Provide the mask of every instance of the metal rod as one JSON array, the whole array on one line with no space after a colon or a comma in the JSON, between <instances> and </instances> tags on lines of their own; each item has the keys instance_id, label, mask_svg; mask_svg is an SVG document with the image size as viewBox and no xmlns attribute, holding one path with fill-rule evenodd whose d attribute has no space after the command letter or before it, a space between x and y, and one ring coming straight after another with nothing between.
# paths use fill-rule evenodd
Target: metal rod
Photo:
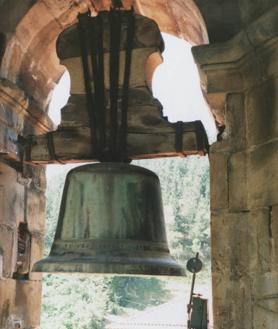
<instances>
[{"instance_id":1,"label":"metal rod","mask_svg":"<svg viewBox=\"0 0 278 329\"><path fill-rule=\"evenodd\" d=\"M90 31L91 59L91 63L93 76L94 93L96 105L94 109L96 120L96 126L95 128L98 142L99 156L101 157L102 150L104 145L103 126L102 113L104 110L102 104L102 99L101 101L102 96L100 80L101 79L99 69L100 69L99 64L99 42L98 38L99 34L98 22L97 18L91 18Z\"/></svg>"},{"instance_id":2,"label":"metal rod","mask_svg":"<svg viewBox=\"0 0 278 329\"><path fill-rule=\"evenodd\" d=\"M104 59L103 38L103 23L101 15L97 15L98 29L97 33L98 37L98 54L99 76L99 102L101 117L100 115L101 122L102 136L104 150L106 147L106 118L105 97L105 90L104 63Z\"/></svg>"},{"instance_id":3,"label":"metal rod","mask_svg":"<svg viewBox=\"0 0 278 329\"><path fill-rule=\"evenodd\" d=\"M135 21L133 9L127 12L128 22L127 38L126 43L125 66L124 76L123 89L122 101L121 114L121 124L120 141L119 145L120 149L119 152L121 155L121 160L125 161L126 160L127 136L127 113L128 109L129 91L129 84L131 71L132 51L133 45L133 41L135 26Z\"/></svg>"},{"instance_id":4,"label":"metal rod","mask_svg":"<svg viewBox=\"0 0 278 329\"><path fill-rule=\"evenodd\" d=\"M87 107L90 124L91 134L92 153L98 153L97 141L96 130L95 131L96 123L96 119L95 114L93 110L95 107L95 101L92 93L91 86L91 77L89 67L88 59L87 38L88 21L89 17L87 12L86 14L78 14L78 27L80 43L81 54L83 70L84 83L85 87L86 95Z\"/></svg>"},{"instance_id":5,"label":"metal rod","mask_svg":"<svg viewBox=\"0 0 278 329\"><path fill-rule=\"evenodd\" d=\"M121 19L120 12L115 10L111 9L110 14L110 111L111 109L110 118L110 153L114 161L117 156L117 134L118 126L118 94L119 72L119 53L121 25Z\"/></svg>"}]
</instances>

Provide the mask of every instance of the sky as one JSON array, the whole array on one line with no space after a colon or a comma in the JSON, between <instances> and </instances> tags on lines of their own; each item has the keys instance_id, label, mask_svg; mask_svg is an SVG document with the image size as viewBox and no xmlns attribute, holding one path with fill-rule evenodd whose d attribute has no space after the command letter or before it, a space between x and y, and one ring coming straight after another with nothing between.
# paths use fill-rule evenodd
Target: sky
<instances>
[{"instance_id":1,"label":"sky","mask_svg":"<svg viewBox=\"0 0 278 329\"><path fill-rule=\"evenodd\" d=\"M214 119L202 94L200 86L199 74L191 52L191 45L187 42L183 40L165 33L162 34L165 44L165 49L163 53L163 63L157 67L153 76L152 85L153 95L160 101L163 106L163 115L168 117L169 122L183 121L186 122L190 121L201 120L206 130L210 144L216 140L217 131ZM56 86L53 92L52 99L49 106L49 115L56 124L60 124L60 110L67 102L70 91L70 77L68 72L66 71Z\"/></svg>"}]
</instances>

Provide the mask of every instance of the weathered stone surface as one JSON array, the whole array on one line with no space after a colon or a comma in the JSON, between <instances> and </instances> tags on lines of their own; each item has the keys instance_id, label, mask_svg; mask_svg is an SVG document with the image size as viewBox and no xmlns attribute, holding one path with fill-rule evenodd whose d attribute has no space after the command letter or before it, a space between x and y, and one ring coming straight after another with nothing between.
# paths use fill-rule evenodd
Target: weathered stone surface
<instances>
[{"instance_id":1,"label":"weathered stone surface","mask_svg":"<svg viewBox=\"0 0 278 329\"><path fill-rule=\"evenodd\" d=\"M32 232L31 235L31 248L30 261L30 265L29 280L36 281L41 280L42 278L42 273L34 272L32 272L33 265L37 262L43 258L44 244L44 236L38 232Z\"/></svg>"},{"instance_id":2,"label":"weathered stone surface","mask_svg":"<svg viewBox=\"0 0 278 329\"><path fill-rule=\"evenodd\" d=\"M278 42L277 38L271 38L268 40L266 39L264 43L260 44L255 48L256 50L248 54L247 58L242 58L239 64L240 64L243 77L244 85L246 89L250 90L266 83L267 79L271 79L277 75L277 70L276 59L278 55L278 51L277 46Z\"/></svg>"},{"instance_id":3,"label":"weathered stone surface","mask_svg":"<svg viewBox=\"0 0 278 329\"><path fill-rule=\"evenodd\" d=\"M269 271L275 270L276 265L275 261L274 238L275 230L269 220L269 208L263 208L248 212L243 212L231 213L224 211L212 212L212 258L213 284L215 320L214 325L218 328L252 328L252 306L257 313L257 308L261 309L259 313L254 317L255 328L263 328L262 323L269 323L272 318L267 315L266 307L277 311L277 300L273 296L277 295L278 286L277 281L277 273ZM264 328L276 328L271 325Z\"/></svg>"},{"instance_id":4,"label":"weathered stone surface","mask_svg":"<svg viewBox=\"0 0 278 329\"><path fill-rule=\"evenodd\" d=\"M228 189L229 209L232 211L243 211L248 209L248 197L247 174L247 170L248 166L247 161L247 156L246 152L238 152L232 154L229 159L228 164Z\"/></svg>"},{"instance_id":5,"label":"weathered stone surface","mask_svg":"<svg viewBox=\"0 0 278 329\"><path fill-rule=\"evenodd\" d=\"M209 100L214 100L210 104L215 106L221 111L217 112L213 112L218 116L216 118L220 125L225 126L225 130L221 136L222 140L216 143L212 147L212 152L234 152L239 151L244 149L246 145L246 121L245 98L244 93L231 93L227 94L223 93L222 94L214 93L210 95ZM223 116L223 121L218 121L218 119L222 120Z\"/></svg>"},{"instance_id":6,"label":"weathered stone surface","mask_svg":"<svg viewBox=\"0 0 278 329\"><path fill-rule=\"evenodd\" d=\"M221 329L253 329L253 317L251 287L251 282L249 277L247 275L236 280L231 280L229 276L225 275L213 275L213 284L214 302L213 306L214 314L214 328Z\"/></svg>"},{"instance_id":7,"label":"weathered stone surface","mask_svg":"<svg viewBox=\"0 0 278 329\"><path fill-rule=\"evenodd\" d=\"M242 20L245 24L251 22L262 15L269 10L271 10L278 3L274 0L255 1L249 0L240 0L239 4Z\"/></svg>"},{"instance_id":8,"label":"weathered stone surface","mask_svg":"<svg viewBox=\"0 0 278 329\"><path fill-rule=\"evenodd\" d=\"M212 270L214 274L224 275L229 278L229 281L236 281L248 274L249 266L249 262L248 245L250 236L248 223L249 215L247 212L230 213L224 209L220 211L212 211L211 227L212 263Z\"/></svg>"},{"instance_id":9,"label":"weathered stone surface","mask_svg":"<svg viewBox=\"0 0 278 329\"><path fill-rule=\"evenodd\" d=\"M8 278L12 277L13 273L14 273L16 268L17 254L17 237L16 230L2 224L0 224L0 249L2 252L2 275L4 278Z\"/></svg>"},{"instance_id":10,"label":"weathered stone surface","mask_svg":"<svg viewBox=\"0 0 278 329\"><path fill-rule=\"evenodd\" d=\"M254 324L253 329L270 328L275 328L277 323L278 303L278 298L277 300L278 292L278 272L274 273L269 272L263 275L257 276L253 281L253 285L252 285L254 297L254 317L253 322Z\"/></svg>"},{"instance_id":11,"label":"weathered stone surface","mask_svg":"<svg viewBox=\"0 0 278 329\"><path fill-rule=\"evenodd\" d=\"M262 208L260 209L252 210L249 215L249 220L246 224L249 228L249 233L250 231L248 242L249 260L250 273L255 276L259 273L264 273L269 272L275 269L274 256L273 258L275 252L274 247L274 242L270 218L270 212L269 208Z\"/></svg>"},{"instance_id":12,"label":"weathered stone surface","mask_svg":"<svg viewBox=\"0 0 278 329\"><path fill-rule=\"evenodd\" d=\"M277 5L272 10L261 16L250 24L243 30L234 37L226 42L209 45L205 45L197 46L192 48L193 55L197 63L206 71L218 69L225 69L230 67L239 70L239 65L237 68L232 64L237 62L241 64L240 60L248 61L248 57L254 53L254 47L259 47L268 41L276 38L277 34L277 20L276 20L278 8ZM228 76L223 80L228 80L229 76ZM256 83L256 81L252 81L252 83Z\"/></svg>"},{"instance_id":13,"label":"weathered stone surface","mask_svg":"<svg viewBox=\"0 0 278 329\"><path fill-rule=\"evenodd\" d=\"M34 103L27 98L22 89L7 79L0 78L0 153L4 154L5 158L19 161L20 159L19 153L21 149L18 143L18 135L36 134L46 132L54 127L52 122L46 114L39 109Z\"/></svg>"},{"instance_id":14,"label":"weathered stone surface","mask_svg":"<svg viewBox=\"0 0 278 329\"><path fill-rule=\"evenodd\" d=\"M227 95L226 104L226 120L225 137L225 141L233 151L234 152L238 150L242 150L246 145L246 114L244 105L245 97L243 93L235 93ZM222 148L223 151L223 145Z\"/></svg>"},{"instance_id":15,"label":"weathered stone surface","mask_svg":"<svg viewBox=\"0 0 278 329\"><path fill-rule=\"evenodd\" d=\"M224 153L213 152L213 148L212 146L211 151L209 158L210 158L210 182L211 204L211 209L213 210L220 209L224 209L228 208L228 159L231 154L222 152Z\"/></svg>"},{"instance_id":16,"label":"weathered stone surface","mask_svg":"<svg viewBox=\"0 0 278 329\"><path fill-rule=\"evenodd\" d=\"M192 48L193 55L199 67L202 72L201 77L203 83L208 94L208 99L210 99L215 95L242 92L253 87L274 74L277 70L276 60L277 56L277 44L275 47L275 38L277 34L277 25L276 20L278 8L276 5L273 10L258 18L258 20L249 25L242 31L232 39L226 42L212 45L203 45ZM215 117L221 126L226 120L221 115Z\"/></svg>"},{"instance_id":17,"label":"weathered stone surface","mask_svg":"<svg viewBox=\"0 0 278 329\"><path fill-rule=\"evenodd\" d=\"M226 93L222 93L224 92L221 93L205 94L206 99L213 114L217 123L220 125L218 126L224 127L226 124L225 114L226 100Z\"/></svg>"},{"instance_id":18,"label":"weathered stone surface","mask_svg":"<svg viewBox=\"0 0 278 329\"><path fill-rule=\"evenodd\" d=\"M270 205L277 204L278 200L278 169L277 165L278 161L278 141L274 141L266 144L261 145L250 151L249 157L248 174L249 205L252 207L268 206Z\"/></svg>"},{"instance_id":19,"label":"weathered stone surface","mask_svg":"<svg viewBox=\"0 0 278 329\"><path fill-rule=\"evenodd\" d=\"M0 329L11 329L16 328L15 326L16 322L22 326L19 328L29 329L38 328L40 320L41 294L41 282L29 281L18 281L10 279L6 280L0 280Z\"/></svg>"},{"instance_id":20,"label":"weathered stone surface","mask_svg":"<svg viewBox=\"0 0 278 329\"><path fill-rule=\"evenodd\" d=\"M29 229L31 232L36 231L43 233L44 231L44 219L45 215L44 211L45 207L45 197L44 192L35 190L30 188L26 192L27 196L26 197L27 201L26 208L26 217Z\"/></svg>"},{"instance_id":21,"label":"weathered stone surface","mask_svg":"<svg viewBox=\"0 0 278 329\"><path fill-rule=\"evenodd\" d=\"M269 208L269 220L270 230L272 237L272 241L273 247L272 252L273 250L272 259L272 263L276 271L278 272L278 204L277 204L275 205L274 205Z\"/></svg>"},{"instance_id":22,"label":"weathered stone surface","mask_svg":"<svg viewBox=\"0 0 278 329\"><path fill-rule=\"evenodd\" d=\"M16 228L17 224L24 221L24 187L16 181L18 176L16 171L7 165L0 162L0 184L2 192L2 201L4 205L1 211L2 215L0 218L0 223L9 227L13 229Z\"/></svg>"},{"instance_id":23,"label":"weathered stone surface","mask_svg":"<svg viewBox=\"0 0 278 329\"><path fill-rule=\"evenodd\" d=\"M225 114L226 130L224 134L225 140L213 145L210 153L212 176L211 180L212 230L212 261L215 328L246 329L276 328L277 306L277 249L278 229L277 220L278 186L277 101L275 95L277 87L277 49L275 36L277 32L277 7L245 29L242 33L226 44L199 47L194 50L202 68L206 73L208 92L217 97L222 86L222 93L227 93ZM235 82L237 78L229 75L231 68L236 70L241 78L240 93L229 95L234 85L226 81L230 78ZM228 185L220 184L216 178L222 169L223 182L227 177ZM222 192L224 186L228 186L228 203L226 194ZM227 152L231 152L226 162L221 163ZM233 49L229 49L228 44L234 45ZM226 205L227 210L223 210L222 205ZM214 206L220 204L219 210ZM202 52L206 47L208 52ZM215 165L217 159L220 163ZM248 285L243 285L243 280Z\"/></svg>"},{"instance_id":24,"label":"weathered stone surface","mask_svg":"<svg viewBox=\"0 0 278 329\"><path fill-rule=\"evenodd\" d=\"M248 133L248 145L253 146L265 142L270 139L278 138L278 102L277 98L278 80L278 76L265 81L254 88L247 93L246 100L246 109L248 121L247 125Z\"/></svg>"},{"instance_id":25,"label":"weathered stone surface","mask_svg":"<svg viewBox=\"0 0 278 329\"><path fill-rule=\"evenodd\" d=\"M275 240L276 224L275 219L270 220L270 208L263 208L245 212L236 212L232 213L227 211L212 211L212 265L213 273L218 274L229 275L229 280L236 280L245 275L253 276L257 273L265 273L269 271L276 270L277 266L276 261Z\"/></svg>"}]
</instances>

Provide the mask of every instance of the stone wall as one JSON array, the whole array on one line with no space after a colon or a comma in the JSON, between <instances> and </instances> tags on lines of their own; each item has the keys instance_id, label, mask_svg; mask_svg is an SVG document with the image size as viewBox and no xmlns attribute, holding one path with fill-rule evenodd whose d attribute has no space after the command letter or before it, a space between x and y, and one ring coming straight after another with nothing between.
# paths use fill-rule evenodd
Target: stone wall
<instances>
[{"instance_id":1,"label":"stone wall","mask_svg":"<svg viewBox=\"0 0 278 329\"><path fill-rule=\"evenodd\" d=\"M226 126L225 132L211 148L210 152L211 174L211 219L214 328L219 329L276 329L278 316L278 132L277 89L278 85L277 44L277 24L278 6L274 7L263 15L256 15L255 6L251 6L253 12L248 16L257 18L235 37L226 43L198 47L192 50L206 80L208 98L213 111L222 117Z\"/></svg>"},{"instance_id":2,"label":"stone wall","mask_svg":"<svg viewBox=\"0 0 278 329\"><path fill-rule=\"evenodd\" d=\"M44 195L45 185L44 168L33 167L24 165L21 158L22 148L18 142L18 135L25 135L47 131L47 119L43 120L30 114L30 103L18 87L5 80L0 79L0 329L23 328L27 329L38 328L40 317L41 291L41 276L30 272L34 262L41 258L43 254L44 208L45 199ZM40 113L38 109L35 110Z\"/></svg>"}]
</instances>

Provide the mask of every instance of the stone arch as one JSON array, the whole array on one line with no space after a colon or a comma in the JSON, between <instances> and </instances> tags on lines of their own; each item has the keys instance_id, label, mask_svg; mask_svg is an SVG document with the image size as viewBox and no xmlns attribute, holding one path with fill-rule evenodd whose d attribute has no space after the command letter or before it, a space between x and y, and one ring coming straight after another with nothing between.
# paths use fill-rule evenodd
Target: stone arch
<instances>
[{"instance_id":1,"label":"stone arch","mask_svg":"<svg viewBox=\"0 0 278 329\"><path fill-rule=\"evenodd\" d=\"M51 93L56 83L62 75L64 68L60 64L56 54L55 47L56 40L59 34L68 26L74 23L79 12L85 12L89 8L92 12L100 10L108 9L111 3L110 0L87 0L83 1L75 0L68 1L46 0L40 0L35 3L21 20L17 26L13 35L10 39L3 57L1 69L1 76L17 84L22 87L29 97L33 98L41 109L45 109L50 101ZM208 37L204 21L198 9L193 0L184 1L180 0L172 0L171 2L160 0L146 1L148 0L123 0L124 6L127 8L133 4L136 12L140 13L153 19L157 22L162 32L165 32L182 38L188 41L193 45L203 44L208 42ZM160 61L158 56L155 55L150 58L147 68L147 78L151 79L152 73Z\"/></svg>"}]
</instances>

